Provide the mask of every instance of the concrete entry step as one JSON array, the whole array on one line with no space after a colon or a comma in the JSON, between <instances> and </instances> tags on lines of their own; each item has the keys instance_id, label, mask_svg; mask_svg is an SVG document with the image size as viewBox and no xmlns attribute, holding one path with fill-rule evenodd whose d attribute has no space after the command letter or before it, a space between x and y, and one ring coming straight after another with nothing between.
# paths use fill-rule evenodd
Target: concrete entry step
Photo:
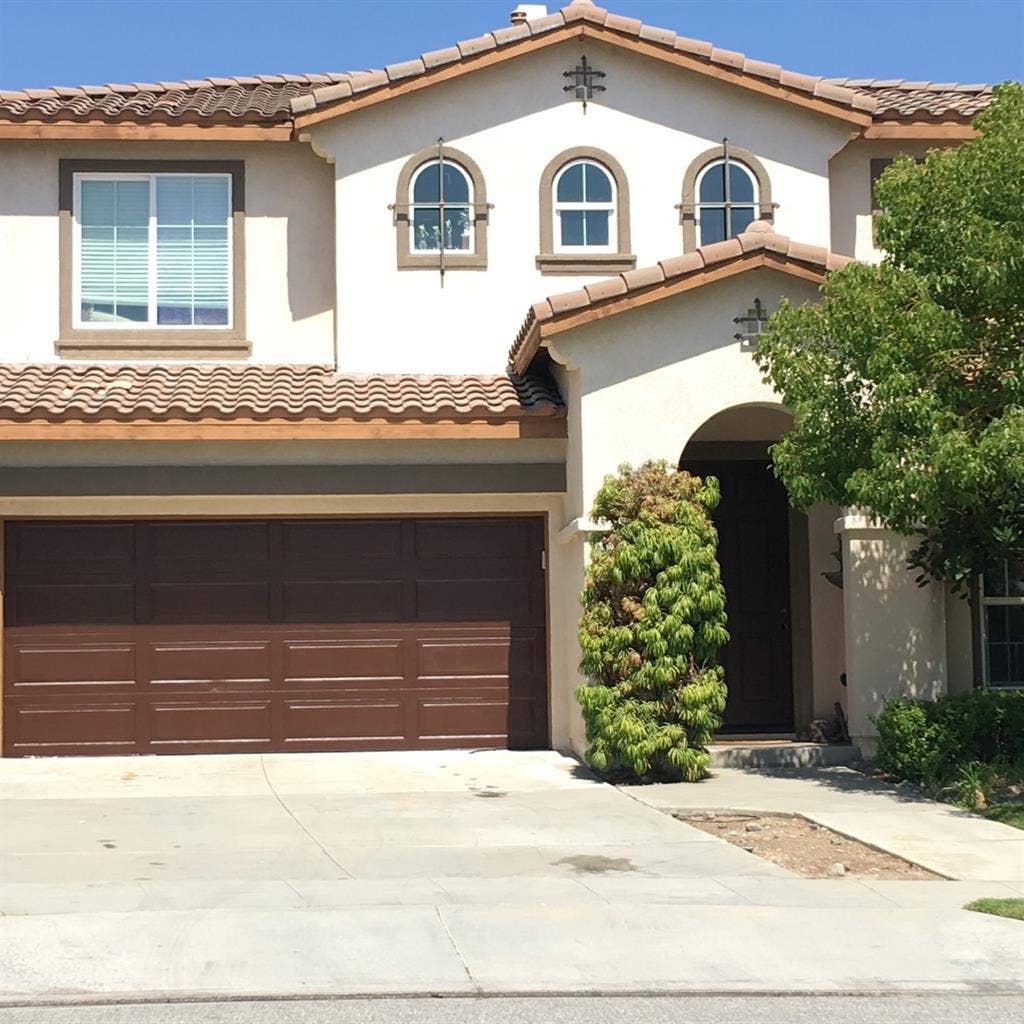
<instances>
[{"instance_id":1,"label":"concrete entry step","mask_svg":"<svg viewBox=\"0 0 1024 1024\"><path fill-rule=\"evenodd\" d=\"M710 747L712 768L799 768L821 766L854 766L862 763L863 757L859 747L853 744L826 744L785 740L764 740L752 739L747 741L737 740L726 740L715 743Z\"/></svg>"}]
</instances>

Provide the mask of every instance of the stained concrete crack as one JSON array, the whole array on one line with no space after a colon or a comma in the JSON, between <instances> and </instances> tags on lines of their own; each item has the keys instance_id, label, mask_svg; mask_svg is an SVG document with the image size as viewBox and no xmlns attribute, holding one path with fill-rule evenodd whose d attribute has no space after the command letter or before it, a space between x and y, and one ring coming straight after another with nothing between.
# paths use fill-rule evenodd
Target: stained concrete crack
<instances>
[{"instance_id":1,"label":"stained concrete crack","mask_svg":"<svg viewBox=\"0 0 1024 1024\"><path fill-rule=\"evenodd\" d=\"M267 785L275 799L281 807L292 819L300 829L317 847L323 854L345 877L350 879L354 877L333 855L327 848L305 825L283 800L271 781L267 772L263 755L259 755L260 767Z\"/></svg>"},{"instance_id":2,"label":"stained concrete crack","mask_svg":"<svg viewBox=\"0 0 1024 1024\"><path fill-rule=\"evenodd\" d=\"M461 951L458 946L442 913L440 907L434 906L435 913L445 933L452 948L457 956L467 978L474 990L479 994L483 992L482 988L475 979Z\"/></svg>"}]
</instances>

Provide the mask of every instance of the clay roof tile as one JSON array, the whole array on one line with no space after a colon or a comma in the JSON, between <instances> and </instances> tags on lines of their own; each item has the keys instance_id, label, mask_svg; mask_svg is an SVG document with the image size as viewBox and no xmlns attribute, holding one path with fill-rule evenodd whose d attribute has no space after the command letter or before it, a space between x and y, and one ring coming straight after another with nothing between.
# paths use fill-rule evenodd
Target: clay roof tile
<instances>
[{"instance_id":1,"label":"clay roof tile","mask_svg":"<svg viewBox=\"0 0 1024 1024\"><path fill-rule=\"evenodd\" d=\"M0 364L0 417L11 420L122 419L135 417L150 419L204 417L227 420L239 416L257 417L416 418L522 417L565 413L555 382L544 373L488 375L343 375L326 366L236 364L154 365L80 364Z\"/></svg>"}]
</instances>

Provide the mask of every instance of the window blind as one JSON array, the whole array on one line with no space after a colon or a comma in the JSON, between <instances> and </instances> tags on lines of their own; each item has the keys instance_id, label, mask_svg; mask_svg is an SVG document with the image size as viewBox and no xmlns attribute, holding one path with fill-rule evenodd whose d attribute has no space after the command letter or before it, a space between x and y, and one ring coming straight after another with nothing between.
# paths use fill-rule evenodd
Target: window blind
<instances>
[{"instance_id":1,"label":"window blind","mask_svg":"<svg viewBox=\"0 0 1024 1024\"><path fill-rule=\"evenodd\" d=\"M231 287L230 252L230 179L225 175L174 175L123 178L82 178L78 214L80 229L79 274L82 322L108 321L173 326L228 326Z\"/></svg>"},{"instance_id":2,"label":"window blind","mask_svg":"<svg viewBox=\"0 0 1024 1024\"><path fill-rule=\"evenodd\" d=\"M165 324L227 325L228 321L229 263L228 234L228 190L226 178L209 177L163 176L156 179L157 271L157 323Z\"/></svg>"},{"instance_id":3,"label":"window blind","mask_svg":"<svg viewBox=\"0 0 1024 1024\"><path fill-rule=\"evenodd\" d=\"M148 319L149 258L148 245L149 219L149 182L145 180L84 180L81 186L81 248L80 259L82 320L122 320L144 322Z\"/></svg>"}]
</instances>

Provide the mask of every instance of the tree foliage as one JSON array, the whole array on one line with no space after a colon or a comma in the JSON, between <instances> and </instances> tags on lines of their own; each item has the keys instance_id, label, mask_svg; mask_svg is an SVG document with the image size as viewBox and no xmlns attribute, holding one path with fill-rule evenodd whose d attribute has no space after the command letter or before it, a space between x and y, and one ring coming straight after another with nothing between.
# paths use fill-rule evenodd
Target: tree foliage
<instances>
[{"instance_id":1,"label":"tree foliage","mask_svg":"<svg viewBox=\"0 0 1024 1024\"><path fill-rule=\"evenodd\" d=\"M719 501L718 481L671 470L665 462L648 462L635 470L624 464L617 475L607 477L595 500L593 515L611 524L611 531L594 539L584 592L580 636L583 653L581 668L591 681L577 690L587 727L587 761L600 772L696 780L704 776L710 758L706 749L725 709L726 691L716 653L727 640L725 598L716 555L717 535L709 514Z\"/></svg>"},{"instance_id":2,"label":"tree foliage","mask_svg":"<svg viewBox=\"0 0 1024 1024\"><path fill-rule=\"evenodd\" d=\"M1024 555L1024 85L1009 82L997 88L994 103L974 122L981 135L956 149L932 150L922 164L904 156L887 167L877 186L877 242L886 255L878 266L851 264L829 275L820 304L795 307L784 303L772 317L759 343L757 359L764 375L796 415L793 430L771 449L775 468L798 508L820 501L865 508L894 530L923 537L911 560L926 578L950 579L958 587L976 573Z\"/></svg>"}]
</instances>

